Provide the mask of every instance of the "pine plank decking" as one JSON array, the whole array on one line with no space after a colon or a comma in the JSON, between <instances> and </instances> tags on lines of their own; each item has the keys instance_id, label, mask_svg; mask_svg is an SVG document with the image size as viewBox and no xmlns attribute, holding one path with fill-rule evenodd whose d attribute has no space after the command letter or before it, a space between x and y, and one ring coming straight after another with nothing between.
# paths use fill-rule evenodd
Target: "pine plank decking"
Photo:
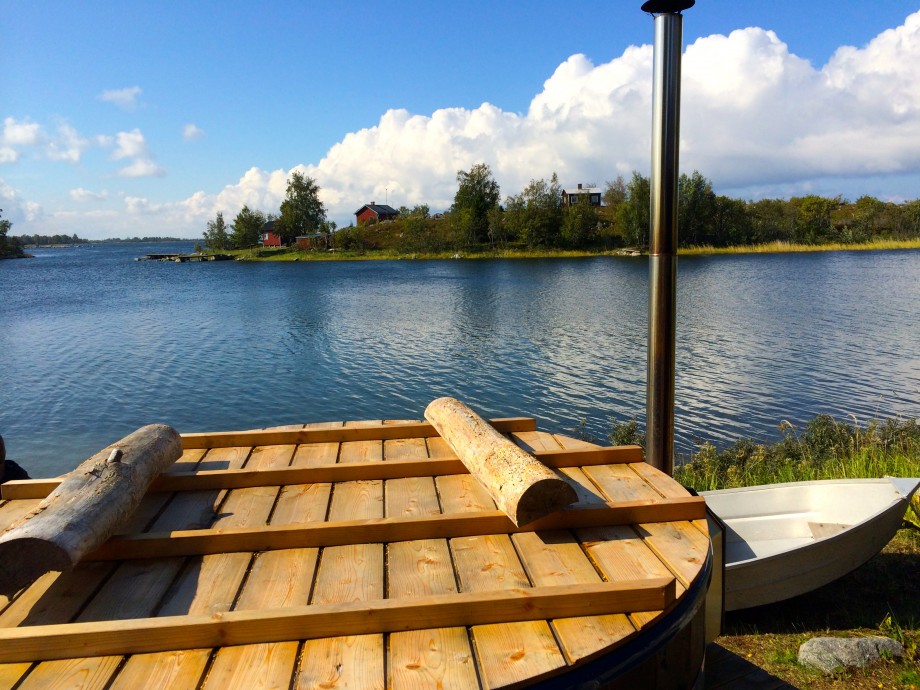
<instances>
[{"instance_id":1,"label":"pine plank decking","mask_svg":"<svg viewBox=\"0 0 920 690\"><path fill-rule=\"evenodd\" d=\"M700 578L709 553L703 501L644 463L637 447L605 448L537 430L532 418L492 420L495 427L567 480L578 493L578 504L520 529L495 508L493 500L428 423L399 421L335 422L240 432L184 435L182 457L156 480L136 512L113 539L70 572L46 574L16 595L0 595L0 689L40 687L123 688L511 688L556 678L610 653L656 625ZM29 511L59 480L35 480L4 485L0 529Z\"/></svg>"}]
</instances>

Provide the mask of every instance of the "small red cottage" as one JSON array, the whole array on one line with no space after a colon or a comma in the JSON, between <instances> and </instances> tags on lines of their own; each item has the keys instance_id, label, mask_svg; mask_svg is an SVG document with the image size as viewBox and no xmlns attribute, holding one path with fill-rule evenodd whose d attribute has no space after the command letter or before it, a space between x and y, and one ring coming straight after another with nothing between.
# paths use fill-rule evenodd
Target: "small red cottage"
<instances>
[{"instance_id":1,"label":"small red cottage","mask_svg":"<svg viewBox=\"0 0 920 690\"><path fill-rule=\"evenodd\" d=\"M374 201L363 206L355 212L356 218L356 222L358 225L387 220L392 220L397 218L399 214L397 210L388 205L379 205Z\"/></svg>"},{"instance_id":2,"label":"small red cottage","mask_svg":"<svg viewBox=\"0 0 920 690\"><path fill-rule=\"evenodd\" d=\"M280 247L282 244L280 235L275 228L275 221L268 221L262 226L259 243L264 247Z\"/></svg>"}]
</instances>

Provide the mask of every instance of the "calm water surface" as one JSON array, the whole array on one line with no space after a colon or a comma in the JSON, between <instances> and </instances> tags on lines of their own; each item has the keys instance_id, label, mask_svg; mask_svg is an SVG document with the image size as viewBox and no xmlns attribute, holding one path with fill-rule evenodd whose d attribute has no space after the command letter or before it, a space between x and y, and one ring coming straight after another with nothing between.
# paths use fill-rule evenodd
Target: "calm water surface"
<instances>
[{"instance_id":1,"label":"calm water surface","mask_svg":"<svg viewBox=\"0 0 920 690\"><path fill-rule=\"evenodd\" d=\"M644 418L647 305L647 259L528 260L266 264L134 262L133 257L149 252L191 250L189 245L112 245L35 251L35 260L0 261L0 427L10 455L37 476L62 472L142 424L164 421L183 432L238 429L311 421L420 417L430 399L453 394L489 416L536 416L542 428L566 432L586 419L588 432L603 440L613 419ZM780 420L799 422L824 412L840 417L920 416L920 250L680 258L676 422L679 448L686 453L698 438L723 444L745 435L768 441L777 437Z\"/></svg>"}]
</instances>

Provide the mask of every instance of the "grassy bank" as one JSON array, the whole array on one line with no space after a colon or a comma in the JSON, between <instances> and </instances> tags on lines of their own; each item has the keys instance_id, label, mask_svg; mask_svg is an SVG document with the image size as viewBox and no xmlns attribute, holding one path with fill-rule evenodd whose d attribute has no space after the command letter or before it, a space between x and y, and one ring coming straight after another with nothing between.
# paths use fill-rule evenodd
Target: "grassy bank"
<instances>
[{"instance_id":1,"label":"grassy bank","mask_svg":"<svg viewBox=\"0 0 920 690\"><path fill-rule=\"evenodd\" d=\"M574 258L607 255L618 255L617 251L561 250L521 249L503 249L468 251L420 252L406 253L383 249L359 251L303 251L286 248L262 249L230 250L223 252L233 255L242 261L270 261L293 262L326 261L406 260L491 259Z\"/></svg>"},{"instance_id":2,"label":"grassy bank","mask_svg":"<svg viewBox=\"0 0 920 690\"><path fill-rule=\"evenodd\" d=\"M916 496L905 517L905 526L879 555L854 572L818 590L777 604L727 614L723 635L716 643L794 687L818 690L852 688L920 688L920 499ZM783 439L775 444L759 444L746 439L720 450L705 442L675 470L675 478L683 484L701 490L812 479L895 476L920 477L920 426L916 420L892 419L872 422L865 427L821 415L799 429L783 423ZM863 670L827 675L797 665L798 646L815 636L862 636L881 635L898 639L907 650L903 661L885 660ZM615 443L643 443L635 422L615 425L610 440Z\"/></svg>"},{"instance_id":3,"label":"grassy bank","mask_svg":"<svg viewBox=\"0 0 920 690\"><path fill-rule=\"evenodd\" d=\"M704 246L685 248L678 250L681 255L741 254L783 253L806 252L847 251L906 249L920 249L920 238L905 240L897 240L879 239L867 242L848 244L843 243L805 244L779 241L754 245L742 245L723 247Z\"/></svg>"},{"instance_id":4,"label":"grassy bank","mask_svg":"<svg viewBox=\"0 0 920 690\"><path fill-rule=\"evenodd\" d=\"M501 249L452 250L436 252L403 252L386 248L376 249L321 251L299 250L284 247L280 248L258 248L239 250L223 250L243 261L269 261L292 262L327 261L400 260L490 259L576 258L580 257L636 255L636 251L627 249L606 250L594 249L572 249L507 248ZM724 247L703 246L679 249L680 255L748 254L905 249L920 249L920 238L911 240L878 240L871 242L855 244L844 244L840 243L813 245L782 242Z\"/></svg>"}]
</instances>

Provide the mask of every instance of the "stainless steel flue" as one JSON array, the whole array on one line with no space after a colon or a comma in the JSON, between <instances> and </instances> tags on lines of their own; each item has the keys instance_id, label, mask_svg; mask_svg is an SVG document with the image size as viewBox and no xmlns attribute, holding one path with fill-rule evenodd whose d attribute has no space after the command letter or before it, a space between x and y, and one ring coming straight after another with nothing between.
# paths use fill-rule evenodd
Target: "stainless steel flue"
<instances>
[{"instance_id":1,"label":"stainless steel flue","mask_svg":"<svg viewBox=\"0 0 920 690\"><path fill-rule=\"evenodd\" d=\"M642 5L642 10L653 15L655 27L651 189L651 222L649 248L649 319L646 441L646 459L648 463L669 474L673 474L674 450L674 417L676 302L678 179L682 29L682 11L695 5L695 0L650 0Z\"/></svg>"}]
</instances>

